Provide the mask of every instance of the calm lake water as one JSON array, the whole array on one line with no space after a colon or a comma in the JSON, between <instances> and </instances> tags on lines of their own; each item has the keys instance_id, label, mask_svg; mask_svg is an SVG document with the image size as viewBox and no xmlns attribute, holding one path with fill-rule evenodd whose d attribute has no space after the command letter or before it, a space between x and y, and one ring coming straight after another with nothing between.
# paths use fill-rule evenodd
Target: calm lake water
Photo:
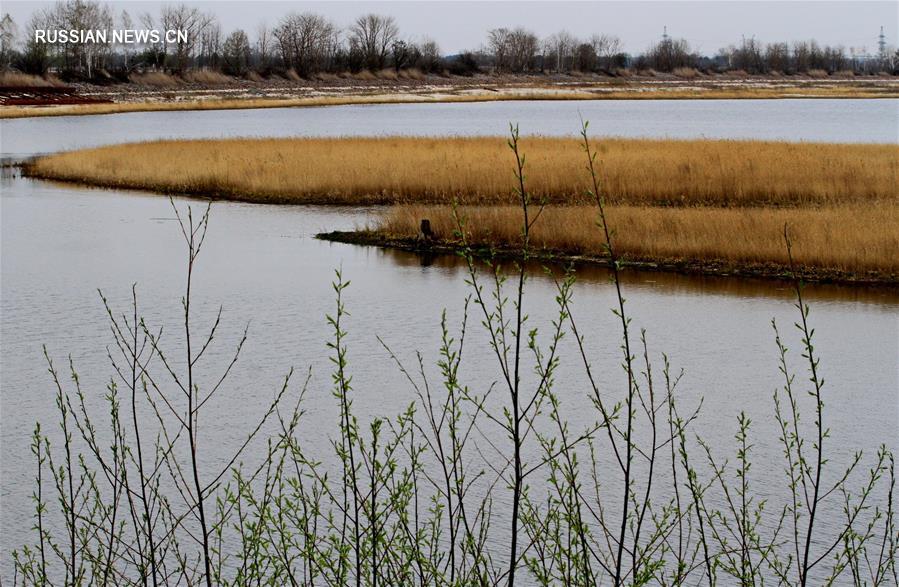
<instances>
[{"instance_id":1,"label":"calm lake water","mask_svg":"<svg viewBox=\"0 0 899 587\"><path fill-rule=\"evenodd\" d=\"M787 100L671 100L547 101L346 106L315 108L118 114L101 116L6 120L2 122L3 156L19 156L113 143L169 138L193 138L239 136L441 135L508 135L510 121L519 124L522 134L573 135L579 131L581 117L590 121L591 134L609 136L691 138L737 138L796 141L894 143L899 135L899 99L858 100L835 99Z\"/></svg>"},{"instance_id":2,"label":"calm lake water","mask_svg":"<svg viewBox=\"0 0 899 587\"><path fill-rule=\"evenodd\" d=\"M346 295L349 355L360 416L393 415L413 400L413 393L376 339L380 338L410 364L419 349L429 364L437 362L440 312L446 309L452 325L458 323L466 294L465 271L454 259L425 260L413 255L317 241L314 233L360 226L377 210L214 203L210 231L197 269L194 304L197 324L209 323L222 303L225 317L208 376L221 366L249 322L249 340L230 385L210 411L203 432L209 468L221 462L274 393L290 366L312 370L304 435L323 450L337 420L330 391L326 314L334 310L331 282L337 267L353 282ZM169 201L157 196L109 190L89 190L24 179L7 167L0 182L0 241L2 433L0 515L2 575L9 576L9 551L30 538L33 465L28 446L35 421L42 420L45 433L58 437L52 387L41 352L44 344L59 367L72 356L91 404L99 409L111 373L105 349L111 341L98 287L119 311L126 311L133 282L149 324L177 327L184 277L183 246ZM577 130L579 111L596 133L637 136L747 137L866 142L896 142L897 100L561 102L341 107L316 109L140 114L2 121L2 157L14 158L82 146L167 137L328 135L420 133L441 134L502 134L509 120L520 122L523 132L570 134ZM722 457L731 456L737 416L742 409L752 418L758 466L752 470L759 496L782 491L782 459L773 418L772 392L782 383L770 320L775 317L799 367L799 338L792 326L797 314L786 283L627 272L625 292L636 328L646 328L655 362L666 352L675 370L683 368L682 395L688 405L705 398L697 428ZM848 461L856 448L871 456L881 442L899 450L899 293L894 289L811 286L807 291L826 387L832 471ZM602 387L609 398L620 398L623 380L612 289L604 270L584 270L575 289L575 308ZM575 429L596 419L589 406L586 383L576 359L564 359L556 388ZM499 377L474 319L462 378L479 389ZM553 310L553 282L534 271L525 301L532 324L547 331ZM197 201L177 200L177 206L203 208ZM571 339L563 347L563 357L573 357Z\"/></svg>"}]
</instances>

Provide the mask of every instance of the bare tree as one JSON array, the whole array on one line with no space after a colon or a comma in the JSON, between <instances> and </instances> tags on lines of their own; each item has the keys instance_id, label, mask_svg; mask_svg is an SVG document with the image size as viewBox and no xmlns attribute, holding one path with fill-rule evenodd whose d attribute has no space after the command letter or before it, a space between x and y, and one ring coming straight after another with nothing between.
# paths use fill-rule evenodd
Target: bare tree
<instances>
[{"instance_id":1,"label":"bare tree","mask_svg":"<svg viewBox=\"0 0 899 587\"><path fill-rule=\"evenodd\" d=\"M590 43L599 61L599 67L603 68L610 72L614 67L614 62L615 58L621 51L622 44L620 39L616 36L604 34L600 34L591 36Z\"/></svg>"},{"instance_id":2,"label":"bare tree","mask_svg":"<svg viewBox=\"0 0 899 587\"><path fill-rule=\"evenodd\" d=\"M766 46L765 53L765 62L767 71L786 72L790 69L790 59L789 48L786 43L771 43Z\"/></svg>"},{"instance_id":3,"label":"bare tree","mask_svg":"<svg viewBox=\"0 0 899 587\"><path fill-rule=\"evenodd\" d=\"M231 33L226 40L223 46L223 59L225 72L231 75L244 75L248 69L250 54L250 46L248 38L246 34L243 30L239 29Z\"/></svg>"},{"instance_id":4,"label":"bare tree","mask_svg":"<svg viewBox=\"0 0 899 587\"><path fill-rule=\"evenodd\" d=\"M391 50L391 54L394 68L396 72L407 66L417 58L417 48L413 43L409 43L403 40L397 40L392 43Z\"/></svg>"},{"instance_id":5,"label":"bare tree","mask_svg":"<svg viewBox=\"0 0 899 587\"><path fill-rule=\"evenodd\" d=\"M350 29L350 42L352 47L361 53L366 67L370 69L382 69L386 65L388 53L393 43L398 37L399 29L392 17L373 14L367 14L357 19Z\"/></svg>"},{"instance_id":6,"label":"bare tree","mask_svg":"<svg viewBox=\"0 0 899 587\"><path fill-rule=\"evenodd\" d=\"M495 68L499 71L522 72L533 70L539 44L537 36L533 33L520 27L513 30L502 28L490 30L488 34L489 49L493 55Z\"/></svg>"},{"instance_id":7,"label":"bare tree","mask_svg":"<svg viewBox=\"0 0 899 587\"><path fill-rule=\"evenodd\" d=\"M439 72L441 64L441 53L438 44L433 39L424 39L418 46L420 55L418 65L422 70L429 73Z\"/></svg>"},{"instance_id":8,"label":"bare tree","mask_svg":"<svg viewBox=\"0 0 899 587\"><path fill-rule=\"evenodd\" d=\"M651 46L642 59L648 66L656 70L664 72L669 72L680 67L694 67L698 60L696 55L692 54L691 49L688 43L685 39L677 39L666 37L661 41Z\"/></svg>"},{"instance_id":9,"label":"bare tree","mask_svg":"<svg viewBox=\"0 0 899 587\"><path fill-rule=\"evenodd\" d=\"M544 42L544 60L543 65L545 69L549 69L559 72L563 72L570 71L573 66L575 53L578 43L577 39L567 32L563 30L548 37Z\"/></svg>"},{"instance_id":10,"label":"bare tree","mask_svg":"<svg viewBox=\"0 0 899 587\"><path fill-rule=\"evenodd\" d=\"M535 66L535 60L538 48L538 37L532 32L520 27L513 30L510 35L511 70L515 72L524 72L533 70Z\"/></svg>"},{"instance_id":11,"label":"bare tree","mask_svg":"<svg viewBox=\"0 0 899 587\"><path fill-rule=\"evenodd\" d=\"M112 29L113 19L110 7L91 0L67 0L63 2L58 2L53 8L51 20L52 26L61 30L91 31ZM61 48L64 71L83 73L89 78L93 77L96 68L103 65L106 58L109 54L109 42L99 39L93 40L76 38L73 42L65 43Z\"/></svg>"},{"instance_id":12,"label":"bare tree","mask_svg":"<svg viewBox=\"0 0 899 587\"><path fill-rule=\"evenodd\" d=\"M798 42L793 45L793 53L794 71L802 73L806 73L813 70L824 70L828 69L828 60L829 47L822 48L815 40Z\"/></svg>"},{"instance_id":13,"label":"bare tree","mask_svg":"<svg viewBox=\"0 0 899 587\"><path fill-rule=\"evenodd\" d=\"M203 68L214 68L218 67L222 46L222 35L221 26L214 17L211 17L208 23L204 26L200 36L200 45L198 59L198 65Z\"/></svg>"},{"instance_id":14,"label":"bare tree","mask_svg":"<svg viewBox=\"0 0 899 587\"><path fill-rule=\"evenodd\" d=\"M488 45L494 60L494 65L497 70L506 70L510 68L511 50L511 44L510 40L511 32L508 28L499 28L488 31Z\"/></svg>"},{"instance_id":15,"label":"bare tree","mask_svg":"<svg viewBox=\"0 0 899 587\"><path fill-rule=\"evenodd\" d=\"M594 49L590 43L579 43L576 48L574 54L574 62L573 66L575 70L586 72L592 72L598 70L598 58Z\"/></svg>"},{"instance_id":16,"label":"bare tree","mask_svg":"<svg viewBox=\"0 0 899 587\"><path fill-rule=\"evenodd\" d=\"M133 60L134 49L138 47L133 43L128 43L121 41L115 44L122 59L121 64L122 69L126 71L130 70ZM127 10L123 10L119 18L121 28L125 30L134 29L133 21Z\"/></svg>"},{"instance_id":17,"label":"bare tree","mask_svg":"<svg viewBox=\"0 0 899 587\"><path fill-rule=\"evenodd\" d=\"M148 43L144 45L144 65L150 65L154 70L163 68L165 64L166 50L165 38L162 36L155 40L148 40ZM152 30L156 28L154 17L148 12L144 12L139 18L142 27L147 30Z\"/></svg>"},{"instance_id":18,"label":"bare tree","mask_svg":"<svg viewBox=\"0 0 899 587\"><path fill-rule=\"evenodd\" d=\"M12 17L7 13L0 20L0 71L5 70L10 67L14 58L15 52L14 48L17 41L18 33L18 29Z\"/></svg>"},{"instance_id":19,"label":"bare tree","mask_svg":"<svg viewBox=\"0 0 899 587\"><path fill-rule=\"evenodd\" d=\"M197 42L201 37L206 28L213 22L214 17L200 12L197 8L189 8L183 4L175 6L167 6L162 9L161 18L162 26L167 30L183 31L187 35L179 36L173 46L169 47L167 42L163 45L163 49L166 54L171 56L170 67L175 73L182 73L187 69L195 52Z\"/></svg>"},{"instance_id":20,"label":"bare tree","mask_svg":"<svg viewBox=\"0 0 899 587\"><path fill-rule=\"evenodd\" d=\"M841 46L826 46L822 47L814 40L794 43L792 50L792 60L793 72L806 73L813 70L822 70L832 73L844 69L849 63L846 56L845 48Z\"/></svg>"},{"instance_id":21,"label":"bare tree","mask_svg":"<svg viewBox=\"0 0 899 587\"><path fill-rule=\"evenodd\" d=\"M830 73L838 72L845 69L847 65L847 60L844 46L826 46L824 50L824 59L825 65L824 69Z\"/></svg>"},{"instance_id":22,"label":"bare tree","mask_svg":"<svg viewBox=\"0 0 899 587\"><path fill-rule=\"evenodd\" d=\"M258 67L263 70L267 70L270 64L272 49L272 45L270 29L265 23L260 23L257 29L256 42L256 52L258 59Z\"/></svg>"},{"instance_id":23,"label":"bare tree","mask_svg":"<svg viewBox=\"0 0 899 587\"><path fill-rule=\"evenodd\" d=\"M732 49L731 65L736 68L753 74L764 73L767 71L762 49L762 45L753 37L749 38L743 38L739 47Z\"/></svg>"},{"instance_id":24,"label":"bare tree","mask_svg":"<svg viewBox=\"0 0 899 587\"><path fill-rule=\"evenodd\" d=\"M292 13L283 18L273 32L285 67L292 68L303 78L329 67L333 58L338 40L338 31L336 26L322 16L309 12L301 14Z\"/></svg>"},{"instance_id":25,"label":"bare tree","mask_svg":"<svg viewBox=\"0 0 899 587\"><path fill-rule=\"evenodd\" d=\"M34 12L29 20L26 31L26 40L22 56L21 67L27 73L39 75L45 74L50 65L51 49L49 44L37 41L34 34L34 30L49 28L52 18L51 14L46 10L41 9Z\"/></svg>"}]
</instances>

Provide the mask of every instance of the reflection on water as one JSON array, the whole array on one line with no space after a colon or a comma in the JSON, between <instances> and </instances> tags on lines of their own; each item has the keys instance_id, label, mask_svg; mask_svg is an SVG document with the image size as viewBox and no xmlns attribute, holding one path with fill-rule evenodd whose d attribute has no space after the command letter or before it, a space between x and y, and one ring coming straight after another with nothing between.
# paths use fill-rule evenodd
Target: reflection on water
<instances>
[{"instance_id":1,"label":"reflection on water","mask_svg":"<svg viewBox=\"0 0 899 587\"><path fill-rule=\"evenodd\" d=\"M794 300L795 293L792 282L781 280L757 278L741 278L626 269L621 274L622 281L628 289L643 289L663 291L673 295L701 292L707 295L733 296L743 298L767 298L781 300ZM807 293L808 300L819 302L835 301L840 302L859 302L899 307L899 287L891 285L861 287L841 284L815 284ZM468 272L466 261L457 255L420 253L391 249L377 248L380 256L400 266L441 268L451 275ZM574 266L578 282L586 284L608 284L612 274L607 268L590 263L581 263ZM543 263L529 262L528 271L535 276L543 275L547 269ZM555 268L558 274L562 269Z\"/></svg>"}]
</instances>

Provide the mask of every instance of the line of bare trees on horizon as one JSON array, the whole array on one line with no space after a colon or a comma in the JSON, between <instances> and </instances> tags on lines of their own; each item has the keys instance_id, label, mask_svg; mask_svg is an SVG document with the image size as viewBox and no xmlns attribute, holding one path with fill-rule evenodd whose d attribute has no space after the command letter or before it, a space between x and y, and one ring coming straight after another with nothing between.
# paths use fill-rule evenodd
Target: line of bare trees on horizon
<instances>
[{"instance_id":1,"label":"line of bare trees on horizon","mask_svg":"<svg viewBox=\"0 0 899 587\"><path fill-rule=\"evenodd\" d=\"M164 6L156 17L148 12L133 17L126 9L115 15L110 5L96 0L61 0L51 7L36 9L22 31L8 13L0 19L0 71L15 70L34 75L57 73L65 80L104 81L127 80L131 74L152 71L181 75L194 70L210 70L238 77L280 75L299 79L346 72L415 71L422 74L472 75L477 73L556 74L589 73L624 75L629 71L718 73L737 70L751 74L897 74L899 51L882 47L873 55L863 48L819 45L816 41L763 43L752 37L708 55L701 54L685 39L664 36L637 56L625 52L620 37L600 33L583 40L563 30L543 38L523 27L489 29L482 47L447 57L433 39L405 37L391 15L365 14L344 28L319 13L290 11L273 26L261 23L251 36L241 28L226 34L215 14L182 4ZM165 39L139 44L96 42L52 44L35 41L34 30L55 29L66 30L156 29L187 31L187 39L172 43Z\"/></svg>"}]
</instances>

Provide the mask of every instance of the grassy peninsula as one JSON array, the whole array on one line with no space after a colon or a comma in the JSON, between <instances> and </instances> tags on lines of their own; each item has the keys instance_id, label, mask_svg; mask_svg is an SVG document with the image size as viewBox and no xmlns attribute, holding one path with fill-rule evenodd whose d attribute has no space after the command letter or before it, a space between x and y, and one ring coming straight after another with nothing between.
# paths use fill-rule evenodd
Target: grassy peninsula
<instances>
[{"instance_id":1,"label":"grassy peninsula","mask_svg":"<svg viewBox=\"0 0 899 587\"><path fill-rule=\"evenodd\" d=\"M899 241L895 228L899 223L899 147L892 145L825 144L721 140L658 140L606 139L597 142L600 179L624 260L673 264L687 270L711 267L726 273L751 266L757 274L777 274L786 262L781 233L787 224L795 234L794 259L809 275L842 280L897 281ZM193 140L127 144L51 155L34 161L26 171L30 176L89 185L275 204L391 205L378 222L356 236L332 235L335 239L401 246L452 248L459 234L451 204L457 204L470 244L501 249L515 244L521 227L513 191L515 180L505 139L494 137L460 138L387 137L383 138ZM531 237L533 245L550 254L602 260L603 251L595 225L596 210L586 195L583 150L576 139L533 137L520 140L531 198L547 205L544 219ZM434 236L423 243L419 237L420 221L429 218Z\"/></svg>"}]
</instances>

